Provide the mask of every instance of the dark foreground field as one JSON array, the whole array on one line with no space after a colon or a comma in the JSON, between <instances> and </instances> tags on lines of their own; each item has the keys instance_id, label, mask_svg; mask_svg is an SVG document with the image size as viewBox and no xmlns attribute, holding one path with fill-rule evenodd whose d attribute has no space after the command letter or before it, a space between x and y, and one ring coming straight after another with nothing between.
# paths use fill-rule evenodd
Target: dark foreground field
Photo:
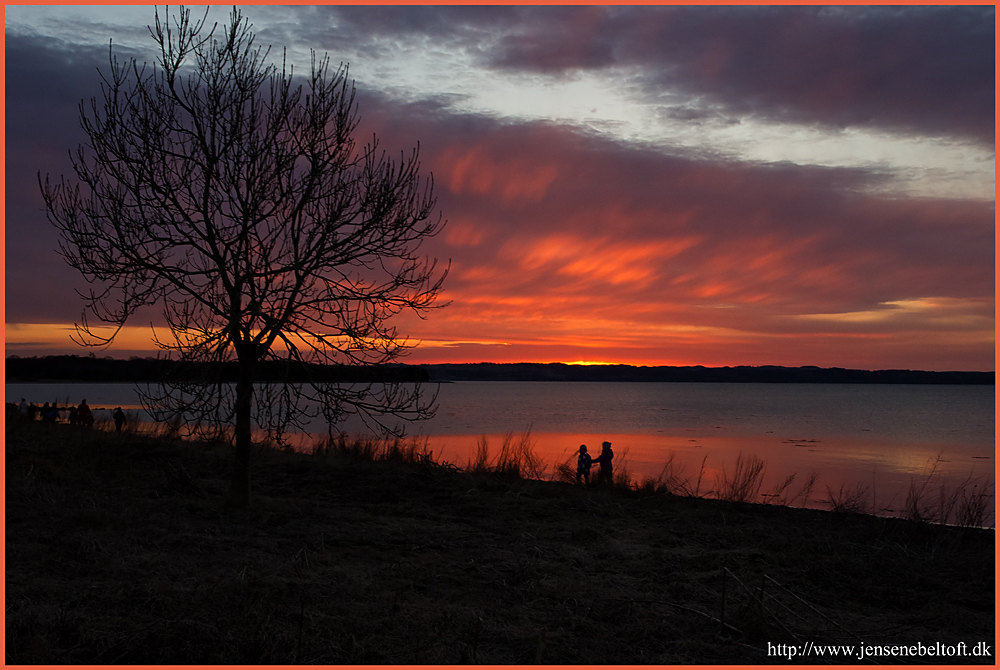
<instances>
[{"instance_id":1,"label":"dark foreground field","mask_svg":"<svg viewBox=\"0 0 1000 670\"><path fill-rule=\"evenodd\" d=\"M811 643L852 646L847 655L815 646L795 663L993 663L994 626L994 533L855 515L645 494L627 490L585 490L570 485L459 472L431 464L372 462L337 453L314 457L265 450L256 455L255 504L244 512L224 506L230 457L224 449L50 425L8 423L6 431L6 660L7 664L284 663L310 664L517 663L576 664L781 663ZM858 656L862 644L871 652L911 652L918 656ZM989 644L989 656L972 656L979 643ZM961 656L929 656L927 649L950 651Z\"/></svg>"}]
</instances>

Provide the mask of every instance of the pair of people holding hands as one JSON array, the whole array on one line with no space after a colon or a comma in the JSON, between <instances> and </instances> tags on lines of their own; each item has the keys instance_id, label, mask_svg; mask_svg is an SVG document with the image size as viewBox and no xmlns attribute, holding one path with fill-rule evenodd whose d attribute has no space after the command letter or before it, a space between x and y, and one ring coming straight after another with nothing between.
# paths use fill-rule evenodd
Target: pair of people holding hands
<instances>
[{"instance_id":1,"label":"pair of people holding hands","mask_svg":"<svg viewBox=\"0 0 1000 670\"><path fill-rule=\"evenodd\" d=\"M581 445L579 449L577 468L577 482L585 484L589 483L590 471L593 464L600 464L600 470L598 476L598 484L606 483L611 484L613 480L613 472L612 461L614 456L610 442L606 441L602 445L602 449L601 453L597 458L593 458L588 454L586 445Z\"/></svg>"}]
</instances>

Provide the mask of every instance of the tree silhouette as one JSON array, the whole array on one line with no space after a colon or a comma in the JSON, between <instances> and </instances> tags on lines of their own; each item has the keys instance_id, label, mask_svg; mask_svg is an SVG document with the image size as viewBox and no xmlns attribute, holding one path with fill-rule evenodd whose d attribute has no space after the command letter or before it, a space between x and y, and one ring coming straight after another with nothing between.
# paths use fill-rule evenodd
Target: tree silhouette
<instances>
[{"instance_id":1,"label":"tree silhouette","mask_svg":"<svg viewBox=\"0 0 1000 670\"><path fill-rule=\"evenodd\" d=\"M230 496L237 505L250 501L250 453L254 428L279 442L310 417L324 415L331 430L351 412L382 431L401 433L397 420L432 416L435 399L418 385L386 384L344 385L316 378L307 383L254 384L261 365L309 374L320 364L380 365L394 361L411 345L389 322L404 309L420 314L435 306L447 270L416 254L423 240L439 232L443 219L434 213L433 179L419 176L418 147L394 161L378 148L377 139L360 148L352 137L359 121L354 88L345 65L333 70L327 57L313 57L305 84L296 86L289 68L268 63L269 50L255 46L251 24L235 8L226 27L191 20L189 10L183 9L148 28L160 51L156 64L120 63L111 52L109 73L102 73L101 98L80 103L80 120L90 140L70 156L79 183L39 181L49 220L61 231L60 252L91 283L76 340L87 346L108 346L128 319L144 306L160 304L171 337L154 336L157 344L183 363L236 363L239 371L235 388L217 376L165 385L146 399L156 417L182 417L188 426L222 428L234 441L235 463ZM88 315L115 328L110 336L102 336Z\"/></svg>"}]
</instances>

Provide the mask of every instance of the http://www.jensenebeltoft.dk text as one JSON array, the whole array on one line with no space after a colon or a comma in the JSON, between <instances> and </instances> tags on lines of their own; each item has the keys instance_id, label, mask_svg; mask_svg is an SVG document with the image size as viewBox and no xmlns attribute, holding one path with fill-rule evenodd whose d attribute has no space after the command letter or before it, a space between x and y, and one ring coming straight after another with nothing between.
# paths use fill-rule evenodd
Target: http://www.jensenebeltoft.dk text
<instances>
[{"instance_id":1,"label":"http://www.jensenebeltoft.dk text","mask_svg":"<svg viewBox=\"0 0 1000 670\"><path fill-rule=\"evenodd\" d=\"M883 659L893 659L905 662L905 659L936 659L942 662L956 662L962 659L977 660L993 657L993 647L985 642L944 644L940 642L884 645L874 644L818 644L810 641L801 644L767 643L768 657L783 658L789 661L807 662L822 659L833 660L837 659L861 661Z\"/></svg>"}]
</instances>

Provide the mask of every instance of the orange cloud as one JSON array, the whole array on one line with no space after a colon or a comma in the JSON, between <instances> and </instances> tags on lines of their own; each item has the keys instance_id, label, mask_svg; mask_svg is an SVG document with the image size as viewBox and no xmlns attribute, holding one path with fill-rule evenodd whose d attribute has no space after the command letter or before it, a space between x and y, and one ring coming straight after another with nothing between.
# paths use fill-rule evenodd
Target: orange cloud
<instances>
[{"instance_id":1,"label":"orange cloud","mask_svg":"<svg viewBox=\"0 0 1000 670\"><path fill-rule=\"evenodd\" d=\"M459 247L473 247L481 244L485 236L485 230L470 224L461 222L449 222L445 228L445 238L448 244Z\"/></svg>"},{"instance_id":2,"label":"orange cloud","mask_svg":"<svg viewBox=\"0 0 1000 670\"><path fill-rule=\"evenodd\" d=\"M76 328L73 324L61 323L5 323L5 345L8 351L16 350L21 355L28 355L36 350L39 355L45 355L51 350L78 350L82 352L88 351L73 342L72 337L76 335ZM117 335L113 349L140 350L154 350L153 332L149 325L143 326L124 326ZM114 328L97 326L91 329L101 337L110 337L114 332ZM167 331L160 334L170 336Z\"/></svg>"},{"instance_id":3,"label":"orange cloud","mask_svg":"<svg viewBox=\"0 0 1000 670\"><path fill-rule=\"evenodd\" d=\"M520 268L527 271L544 271L579 279L586 279L589 284L602 283L613 286L630 283L645 286L659 277L666 261L697 244L699 237L693 236L646 241L617 242L608 237L584 237L568 233L558 233L539 238L520 239L508 242L500 251L500 255L519 264Z\"/></svg>"},{"instance_id":4,"label":"orange cloud","mask_svg":"<svg viewBox=\"0 0 1000 670\"><path fill-rule=\"evenodd\" d=\"M555 163L537 164L523 157L499 158L490 155L484 146L475 146L468 149L453 147L443 152L437 162L438 168L445 174L448 187L455 194L470 193L481 195L493 195L501 201L524 200L537 203L544 197L559 173Z\"/></svg>"}]
</instances>

